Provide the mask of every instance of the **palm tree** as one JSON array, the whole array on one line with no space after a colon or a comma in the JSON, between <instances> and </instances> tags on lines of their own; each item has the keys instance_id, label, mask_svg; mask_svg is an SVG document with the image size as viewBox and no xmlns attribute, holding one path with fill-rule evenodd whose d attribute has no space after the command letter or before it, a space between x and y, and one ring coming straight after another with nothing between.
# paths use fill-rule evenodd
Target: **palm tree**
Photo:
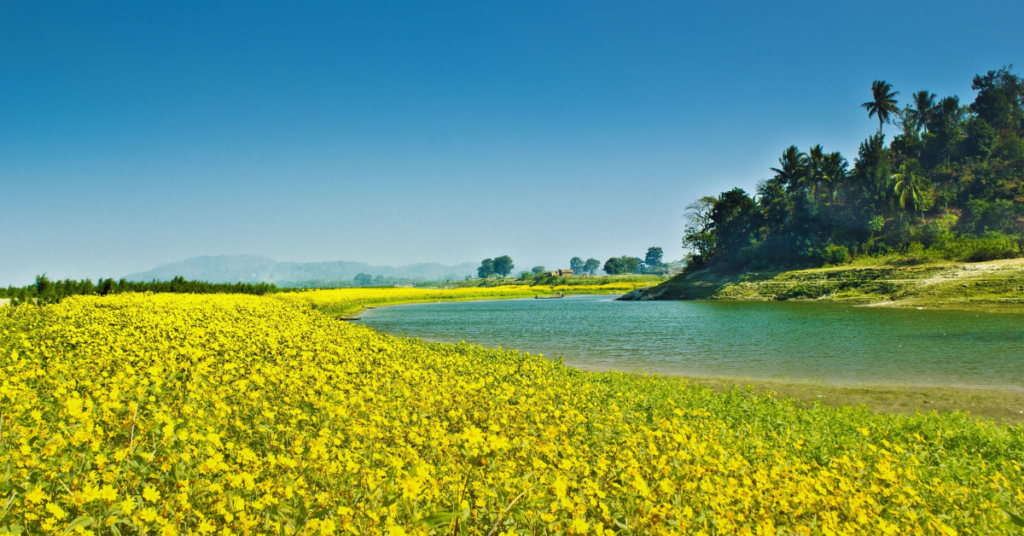
<instances>
[{"instance_id":1,"label":"palm tree","mask_svg":"<svg viewBox=\"0 0 1024 536\"><path fill-rule=\"evenodd\" d=\"M822 166L824 162L825 155L823 151L823 147L819 144L811 147L808 153L806 164L806 173L803 179L807 184L812 200L815 196L817 186L822 182Z\"/></svg>"},{"instance_id":2,"label":"palm tree","mask_svg":"<svg viewBox=\"0 0 1024 536\"><path fill-rule=\"evenodd\" d=\"M848 174L848 161L838 152L832 152L824 156L821 163L820 172L820 181L825 185L828 190L828 195L830 211L830 218L834 221L834 207L835 195L838 188L847 178Z\"/></svg>"},{"instance_id":3,"label":"palm tree","mask_svg":"<svg viewBox=\"0 0 1024 536\"><path fill-rule=\"evenodd\" d=\"M900 92L891 92L892 86L885 81L877 80L872 83L872 90L873 100L860 105L867 110L869 114L869 118L876 115L879 120L879 133L881 133L883 122L888 123L890 114L898 113L895 96Z\"/></svg>"},{"instance_id":4,"label":"palm tree","mask_svg":"<svg viewBox=\"0 0 1024 536\"><path fill-rule=\"evenodd\" d=\"M935 104L936 94L930 93L926 90L916 92L912 95L913 107L910 111L919 128L923 128L924 132L928 132L928 119Z\"/></svg>"},{"instance_id":5,"label":"palm tree","mask_svg":"<svg viewBox=\"0 0 1024 536\"><path fill-rule=\"evenodd\" d=\"M800 182L806 171L807 155L799 151L796 146L791 146L784 151L782 156L779 160L781 168L769 168L777 174L774 180L791 191Z\"/></svg>"},{"instance_id":6,"label":"palm tree","mask_svg":"<svg viewBox=\"0 0 1024 536\"><path fill-rule=\"evenodd\" d=\"M900 164L899 173L893 174L891 179L895 181L894 189L899 205L904 208L911 211L920 210L923 219L923 178L915 173L905 164Z\"/></svg>"}]
</instances>

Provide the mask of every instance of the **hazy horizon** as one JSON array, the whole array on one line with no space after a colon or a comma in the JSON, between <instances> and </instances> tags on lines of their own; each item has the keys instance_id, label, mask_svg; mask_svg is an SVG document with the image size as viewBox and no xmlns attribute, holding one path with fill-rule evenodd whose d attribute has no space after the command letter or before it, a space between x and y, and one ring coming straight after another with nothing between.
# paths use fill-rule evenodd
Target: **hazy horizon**
<instances>
[{"instance_id":1,"label":"hazy horizon","mask_svg":"<svg viewBox=\"0 0 1024 536\"><path fill-rule=\"evenodd\" d=\"M854 160L858 144L879 126L858 106L869 99L873 79L893 83L901 108L918 89L973 101L972 76L1010 64L1024 65L1021 2L906 2L677 5L673 3L374 3L370 4L183 2L6 2L0 11L0 285L25 285L43 271L53 278L116 277L203 255L256 254L284 262L356 261L391 267L428 262L452 265L505 254L549 267L566 267L570 257L642 256L649 246L663 247L666 259L681 258L682 211L690 201L737 186L752 191L787 146L821 144Z\"/></svg>"}]
</instances>

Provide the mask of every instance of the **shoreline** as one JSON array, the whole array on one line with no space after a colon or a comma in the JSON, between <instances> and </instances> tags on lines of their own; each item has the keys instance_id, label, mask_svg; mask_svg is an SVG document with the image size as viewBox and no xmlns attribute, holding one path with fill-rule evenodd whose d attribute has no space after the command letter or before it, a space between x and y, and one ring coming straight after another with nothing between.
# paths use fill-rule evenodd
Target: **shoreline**
<instances>
[{"instance_id":1,"label":"shoreline","mask_svg":"<svg viewBox=\"0 0 1024 536\"><path fill-rule=\"evenodd\" d=\"M755 395L773 394L774 398L789 399L801 407L808 407L816 403L832 406L864 406L876 413L911 415L918 413L948 413L956 411L968 412L974 417L1003 424L1016 425L1024 424L1024 390L1016 391L1006 389L941 386L906 386L878 384L840 385L794 381L756 380L723 377L713 378L680 376L688 382L708 387L718 392L725 392L735 388L746 389L749 385Z\"/></svg>"},{"instance_id":2,"label":"shoreline","mask_svg":"<svg viewBox=\"0 0 1024 536\"><path fill-rule=\"evenodd\" d=\"M800 408L807 408L817 403L832 407L845 406L863 406L878 414L913 415L917 413L950 413L955 411L968 412L974 417L983 420L992 420L999 424L1014 425L1024 424L1024 388L1014 388L926 385L876 384L869 383L847 384L795 379L769 379L738 376L696 376L666 373L652 373L581 366L566 364L583 372L598 374L610 372L641 375L649 374L681 379L691 384L707 387L719 393L735 390L749 391L754 395L770 395L778 399L789 399Z\"/></svg>"}]
</instances>

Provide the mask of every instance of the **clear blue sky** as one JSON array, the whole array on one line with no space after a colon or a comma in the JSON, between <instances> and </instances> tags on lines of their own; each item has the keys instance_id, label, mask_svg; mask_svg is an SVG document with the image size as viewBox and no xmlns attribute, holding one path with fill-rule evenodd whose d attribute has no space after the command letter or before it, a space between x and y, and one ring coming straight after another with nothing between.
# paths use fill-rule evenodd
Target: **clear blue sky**
<instances>
[{"instance_id":1,"label":"clear blue sky","mask_svg":"<svg viewBox=\"0 0 1024 536\"><path fill-rule=\"evenodd\" d=\"M885 79L905 98L920 88L973 101L972 75L1013 63L1024 68L1024 2L573 2L61 2L0 0L0 284L26 284L39 272L55 277L114 277L201 254L259 254L283 261L359 260L376 264L456 263L509 253L523 269L534 263L565 267L572 256L642 255L648 246L662 246L670 259L680 258L681 215L687 202L737 185L751 191L787 146L821 144L854 159L858 143L878 125L857 106L869 98L871 80Z\"/></svg>"}]
</instances>

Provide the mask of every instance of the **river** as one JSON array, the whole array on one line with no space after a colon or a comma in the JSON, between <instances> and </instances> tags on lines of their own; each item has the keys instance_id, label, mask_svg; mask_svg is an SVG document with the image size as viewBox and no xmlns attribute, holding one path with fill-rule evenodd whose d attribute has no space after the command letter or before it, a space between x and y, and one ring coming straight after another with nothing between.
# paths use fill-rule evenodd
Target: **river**
<instances>
[{"instance_id":1,"label":"river","mask_svg":"<svg viewBox=\"0 0 1024 536\"><path fill-rule=\"evenodd\" d=\"M531 299L418 304L380 308L364 312L359 322L385 332L441 342L465 342L545 354L549 358L564 357L566 364L588 370L615 370L711 377L734 377L863 385L868 384L965 387L1024 391L1024 315L967 311L873 308L817 303L669 301L619 302L612 296L574 296L561 299Z\"/></svg>"}]
</instances>

